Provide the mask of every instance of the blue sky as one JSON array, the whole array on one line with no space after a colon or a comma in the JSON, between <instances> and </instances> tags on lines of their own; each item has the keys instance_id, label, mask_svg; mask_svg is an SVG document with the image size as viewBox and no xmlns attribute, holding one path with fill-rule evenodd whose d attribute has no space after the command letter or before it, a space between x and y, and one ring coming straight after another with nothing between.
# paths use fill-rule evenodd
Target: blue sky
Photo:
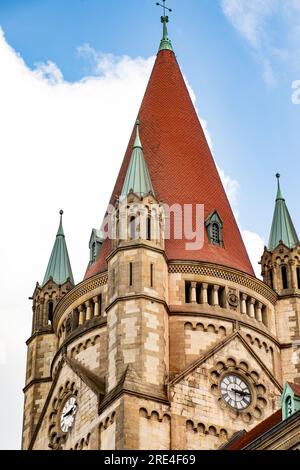
<instances>
[{"instance_id":1,"label":"blue sky","mask_svg":"<svg viewBox=\"0 0 300 470\"><path fill-rule=\"evenodd\" d=\"M26 355L25 342L30 333L31 305L27 299L33 292L36 281L42 281L56 233L60 208L64 209L64 225L75 281L82 280L88 259L88 242L92 227L99 227L120 166L161 38L160 12L155 0L116 0L112 2L99 0L0 0L0 141L1 175L0 195L2 218L9 229L0 231L0 284L5 294L1 300L0 312L5 312L0 333L0 371L3 382L0 405L0 447L5 448L19 448L22 423L22 393ZM300 78L300 0L169 0L172 12L169 33L181 68L195 96L199 116L206 121L213 145L213 151L254 265L262 253L262 239L267 242L272 220L276 190L275 173L281 172L283 191L296 227L300 231L299 165L300 145L300 106L292 103L292 83Z\"/></svg>"},{"instance_id":2,"label":"blue sky","mask_svg":"<svg viewBox=\"0 0 300 470\"><path fill-rule=\"evenodd\" d=\"M263 79L262 63L257 57L257 52L237 30L223 13L221 2L208 0L190 0L186 1L170 0L169 5L173 8L170 33L180 65L196 95L199 112L206 120L213 140L215 157L219 165L230 175L240 183L239 200L239 216L241 224L257 232L266 239L270 228L275 190L274 174L278 171L282 172L284 192L296 224L300 228L297 218L300 203L297 193L297 173L295 169L300 148L298 136L300 115L300 108L291 103L291 83L300 77L296 69L283 61L273 60L277 84L270 87ZM161 32L159 19L160 11L153 0L134 0L107 2L95 0L0 0L0 21L8 42L23 58L28 66L33 67L37 63L51 60L57 65L67 81L76 81L92 72L89 62L78 55L77 49L81 44L89 43L95 50L120 56L126 54L132 57L149 57L155 53ZM270 48L285 48L288 42L286 26L277 12L269 18L266 29L269 33ZM293 54L292 45L288 43L289 51Z\"/></svg>"}]
</instances>

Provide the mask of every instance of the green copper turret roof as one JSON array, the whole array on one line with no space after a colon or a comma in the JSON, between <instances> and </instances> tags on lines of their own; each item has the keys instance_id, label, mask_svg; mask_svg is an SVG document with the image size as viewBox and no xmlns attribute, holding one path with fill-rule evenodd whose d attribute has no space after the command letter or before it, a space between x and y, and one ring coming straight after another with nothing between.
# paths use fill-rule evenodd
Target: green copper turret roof
<instances>
[{"instance_id":1,"label":"green copper turret roof","mask_svg":"<svg viewBox=\"0 0 300 470\"><path fill-rule=\"evenodd\" d=\"M278 173L276 176L278 180L278 188L276 202L271 231L268 247L269 250L272 251L282 242L289 248L295 247L299 242L298 236L287 207L285 200L282 195L280 184L280 176Z\"/></svg>"},{"instance_id":2,"label":"green copper turret roof","mask_svg":"<svg viewBox=\"0 0 300 470\"><path fill-rule=\"evenodd\" d=\"M136 136L134 144L130 162L127 171L121 194L121 197L125 197L131 192L133 192L139 196L143 197L150 193L154 194L154 192L150 176L146 162L144 157L142 145L140 138L139 131L139 126L141 122L137 121L136 126Z\"/></svg>"},{"instance_id":3,"label":"green copper turret roof","mask_svg":"<svg viewBox=\"0 0 300 470\"><path fill-rule=\"evenodd\" d=\"M68 279L74 284L74 281L71 266L66 243L65 238L63 227L62 220L63 211L60 211L60 222L56 238L49 261L42 285L44 286L51 278L59 285L63 285Z\"/></svg>"},{"instance_id":4,"label":"green copper turret roof","mask_svg":"<svg viewBox=\"0 0 300 470\"><path fill-rule=\"evenodd\" d=\"M172 43L168 37L167 22L168 24L169 20L168 16L162 16L161 19L161 21L163 25L163 37L160 43L159 51L168 50L173 51Z\"/></svg>"}]
</instances>

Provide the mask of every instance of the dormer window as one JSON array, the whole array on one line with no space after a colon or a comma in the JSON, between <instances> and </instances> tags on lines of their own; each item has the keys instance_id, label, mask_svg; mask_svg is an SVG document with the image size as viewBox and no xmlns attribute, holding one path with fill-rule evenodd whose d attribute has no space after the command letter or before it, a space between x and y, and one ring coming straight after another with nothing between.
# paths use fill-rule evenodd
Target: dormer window
<instances>
[{"instance_id":1,"label":"dormer window","mask_svg":"<svg viewBox=\"0 0 300 470\"><path fill-rule=\"evenodd\" d=\"M223 247L223 222L217 211L215 211L207 218L206 222L206 226L208 238L209 242L212 244Z\"/></svg>"},{"instance_id":2,"label":"dormer window","mask_svg":"<svg viewBox=\"0 0 300 470\"><path fill-rule=\"evenodd\" d=\"M97 258L103 243L103 240L101 232L93 228L92 233L90 239L89 245L90 253L90 264L93 264L96 260Z\"/></svg>"}]
</instances>

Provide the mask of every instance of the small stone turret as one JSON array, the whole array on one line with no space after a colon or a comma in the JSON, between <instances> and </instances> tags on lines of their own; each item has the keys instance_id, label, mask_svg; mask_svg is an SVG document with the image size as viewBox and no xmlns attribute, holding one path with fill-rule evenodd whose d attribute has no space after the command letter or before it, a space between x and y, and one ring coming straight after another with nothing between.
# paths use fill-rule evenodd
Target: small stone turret
<instances>
[{"instance_id":1,"label":"small stone turret","mask_svg":"<svg viewBox=\"0 0 300 470\"><path fill-rule=\"evenodd\" d=\"M63 297L68 292L74 287L74 281L64 233L63 229L62 220L63 211L60 211L60 222L56 238L42 284L37 283L35 290L31 299L33 303L32 307L33 313L32 330L32 334L27 343L27 355L26 378L24 391L25 397L24 412L23 435L23 448L27 448L31 437L40 415L46 396L51 383L50 370L51 362L56 351L57 345L57 339L53 329L53 317L56 306Z\"/></svg>"},{"instance_id":2,"label":"small stone turret","mask_svg":"<svg viewBox=\"0 0 300 470\"><path fill-rule=\"evenodd\" d=\"M281 190L280 181L280 175L277 173L278 187L275 208L268 247L265 247L261 262L263 280L267 284L278 294L278 300L275 308L277 335L280 342L286 346L281 350L282 359L283 381L300 382L300 333L299 329L300 321L300 245L298 236Z\"/></svg>"},{"instance_id":3,"label":"small stone turret","mask_svg":"<svg viewBox=\"0 0 300 470\"><path fill-rule=\"evenodd\" d=\"M300 295L300 245L297 233L287 207L285 200L282 195L280 184L280 175L277 173L278 184L278 188L275 208L270 236L268 245L265 249L261 262L262 266L262 274L264 281L280 295L290 295L298 292Z\"/></svg>"}]
</instances>

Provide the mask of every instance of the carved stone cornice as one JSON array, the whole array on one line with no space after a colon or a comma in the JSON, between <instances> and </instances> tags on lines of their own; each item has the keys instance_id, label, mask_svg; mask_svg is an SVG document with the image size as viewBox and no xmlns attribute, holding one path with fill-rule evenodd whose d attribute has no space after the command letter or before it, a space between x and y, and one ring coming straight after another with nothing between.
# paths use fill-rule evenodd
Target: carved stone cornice
<instances>
[{"instance_id":1,"label":"carved stone cornice","mask_svg":"<svg viewBox=\"0 0 300 470\"><path fill-rule=\"evenodd\" d=\"M157 246L153 245L153 242L148 242L136 240L134 242L130 241L131 242L125 242L112 251L106 259L107 264L118 252L124 251L142 249L146 249L162 255L165 259L167 263L168 261L165 252L163 249Z\"/></svg>"},{"instance_id":2,"label":"carved stone cornice","mask_svg":"<svg viewBox=\"0 0 300 470\"><path fill-rule=\"evenodd\" d=\"M120 302L124 302L132 300L138 300L142 299L157 303L164 305L165 308L168 313L169 309L168 305L164 299L160 299L143 293L141 294L129 294L131 295L117 297L114 301L109 304L105 310L107 314L114 306Z\"/></svg>"},{"instance_id":3,"label":"carved stone cornice","mask_svg":"<svg viewBox=\"0 0 300 470\"><path fill-rule=\"evenodd\" d=\"M232 282L241 286L252 290L269 301L270 301L274 306L278 297L275 291L274 291L262 281L252 276L237 270L227 267L210 263L177 261L169 262L169 273L178 273L212 277Z\"/></svg>"},{"instance_id":4,"label":"carved stone cornice","mask_svg":"<svg viewBox=\"0 0 300 470\"><path fill-rule=\"evenodd\" d=\"M76 286L64 296L57 306L54 313L54 317L53 326L56 331L58 324L61 317L67 309L71 305L83 296L90 292L91 292L100 287L106 285L108 280L108 275L106 271L86 280L85 280Z\"/></svg>"},{"instance_id":5,"label":"carved stone cornice","mask_svg":"<svg viewBox=\"0 0 300 470\"><path fill-rule=\"evenodd\" d=\"M52 378L51 376L49 377L42 377L38 379L34 379L29 382L23 389L24 394L28 389L34 385L43 383L52 382Z\"/></svg>"},{"instance_id":6,"label":"carved stone cornice","mask_svg":"<svg viewBox=\"0 0 300 470\"><path fill-rule=\"evenodd\" d=\"M45 335L49 335L54 334L54 332L51 326L47 326L45 327L39 331L35 331L26 341L26 345L28 346L36 337Z\"/></svg>"}]
</instances>

